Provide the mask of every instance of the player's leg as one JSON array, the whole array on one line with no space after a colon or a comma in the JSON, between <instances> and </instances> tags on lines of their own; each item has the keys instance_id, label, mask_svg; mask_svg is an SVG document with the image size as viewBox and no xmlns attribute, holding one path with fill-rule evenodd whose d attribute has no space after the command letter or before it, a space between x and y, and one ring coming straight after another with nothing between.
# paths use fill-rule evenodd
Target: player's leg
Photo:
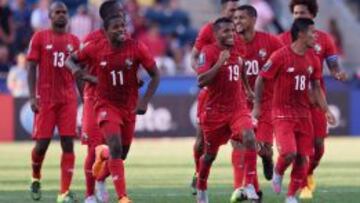
<instances>
[{"instance_id":1,"label":"player's leg","mask_svg":"<svg viewBox=\"0 0 360 203\"><path fill-rule=\"evenodd\" d=\"M56 112L57 112L56 122L58 127L60 136L60 140L62 151L60 167L61 167L60 184L60 194L58 195L57 202L67 202L76 200L75 194L70 191L72 181L75 162L74 145L74 139L76 136L76 127L77 105L77 101L73 100L62 104L58 104Z\"/></svg>"},{"instance_id":2,"label":"player's leg","mask_svg":"<svg viewBox=\"0 0 360 203\"><path fill-rule=\"evenodd\" d=\"M95 178L93 177L92 170L92 166L95 160L95 147L92 146L88 144L87 147L87 153L84 162L83 171L84 169L85 181L85 187L86 185L85 194L85 203L90 202L95 197L94 193L95 189Z\"/></svg>"},{"instance_id":3,"label":"player's leg","mask_svg":"<svg viewBox=\"0 0 360 203\"><path fill-rule=\"evenodd\" d=\"M53 109L53 105L43 103L45 104L41 104L41 108L37 114L35 114L35 119L32 136L35 141L35 145L31 152L32 168L32 178L31 182L30 189L31 196L33 200L41 200L41 171L43 162L49 145L52 137L55 125L55 113Z\"/></svg>"},{"instance_id":4,"label":"player's leg","mask_svg":"<svg viewBox=\"0 0 360 203\"><path fill-rule=\"evenodd\" d=\"M273 162L273 126L271 122L271 111L263 111L260 116L258 123L258 126L256 132L256 138L258 142L258 154L262 159L263 167L263 171L264 175L267 180L271 180L272 178L274 165Z\"/></svg>"},{"instance_id":5,"label":"player's leg","mask_svg":"<svg viewBox=\"0 0 360 203\"><path fill-rule=\"evenodd\" d=\"M195 166L195 172L192 179L191 183L192 193L194 195L196 195L196 185L198 173L199 169L200 159L203 154L204 150L204 140L203 133L199 125L197 129L196 135L196 139L193 148L193 154Z\"/></svg>"},{"instance_id":6,"label":"player's leg","mask_svg":"<svg viewBox=\"0 0 360 203\"><path fill-rule=\"evenodd\" d=\"M273 121L274 127L274 133L279 155L278 156L277 161L275 165L274 172L272 180L272 186L275 193L279 194L282 189L282 184L283 176L287 168L292 164L296 157L297 153L297 149L295 136L294 132L295 122L291 120L285 120L277 119Z\"/></svg>"}]
</instances>

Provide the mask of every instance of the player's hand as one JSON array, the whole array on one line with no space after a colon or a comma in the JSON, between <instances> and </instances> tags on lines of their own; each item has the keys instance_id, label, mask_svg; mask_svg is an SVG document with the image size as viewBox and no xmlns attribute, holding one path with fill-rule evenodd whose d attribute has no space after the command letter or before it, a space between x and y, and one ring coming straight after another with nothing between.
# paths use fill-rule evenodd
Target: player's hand
<instances>
[{"instance_id":1,"label":"player's hand","mask_svg":"<svg viewBox=\"0 0 360 203\"><path fill-rule=\"evenodd\" d=\"M348 76L345 72L341 71L339 72L337 72L333 74L334 78L337 80L342 81L346 81L348 78Z\"/></svg>"},{"instance_id":2,"label":"player's hand","mask_svg":"<svg viewBox=\"0 0 360 203\"><path fill-rule=\"evenodd\" d=\"M224 50L222 51L221 52L219 57L219 61L222 65L223 64L230 58L230 51L228 50Z\"/></svg>"},{"instance_id":3,"label":"player's hand","mask_svg":"<svg viewBox=\"0 0 360 203\"><path fill-rule=\"evenodd\" d=\"M144 102L141 100L138 104L135 110L135 113L138 115L144 115L146 113L148 105L146 102Z\"/></svg>"},{"instance_id":4,"label":"player's hand","mask_svg":"<svg viewBox=\"0 0 360 203\"><path fill-rule=\"evenodd\" d=\"M97 84L98 82L98 81L97 77L87 74L84 74L82 77L83 80L87 82L89 82L93 84Z\"/></svg>"},{"instance_id":5,"label":"player's hand","mask_svg":"<svg viewBox=\"0 0 360 203\"><path fill-rule=\"evenodd\" d=\"M30 105L31 109L35 114L39 112L39 110L38 99L36 98L30 98Z\"/></svg>"},{"instance_id":6,"label":"player's hand","mask_svg":"<svg viewBox=\"0 0 360 203\"><path fill-rule=\"evenodd\" d=\"M336 125L336 121L337 122L335 117L333 113L332 113L329 109L326 113L327 122L331 125Z\"/></svg>"}]
</instances>

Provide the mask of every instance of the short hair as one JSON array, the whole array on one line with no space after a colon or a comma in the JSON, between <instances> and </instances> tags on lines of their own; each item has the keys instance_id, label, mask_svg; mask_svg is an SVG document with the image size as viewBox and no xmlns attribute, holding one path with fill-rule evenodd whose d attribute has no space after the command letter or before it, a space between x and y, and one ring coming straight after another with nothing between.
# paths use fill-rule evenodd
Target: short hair
<instances>
[{"instance_id":1,"label":"short hair","mask_svg":"<svg viewBox=\"0 0 360 203\"><path fill-rule=\"evenodd\" d=\"M109 16L105 19L104 18L104 23L103 25L105 30L107 30L110 25L111 21L115 19L119 19L117 18L124 20L123 16L122 16L118 14L114 14Z\"/></svg>"},{"instance_id":2,"label":"short hair","mask_svg":"<svg viewBox=\"0 0 360 203\"><path fill-rule=\"evenodd\" d=\"M215 21L213 24L213 28L215 32L219 30L223 24L232 24L233 22L230 18L224 17L220 17L222 18L219 18L216 20Z\"/></svg>"},{"instance_id":3,"label":"short hair","mask_svg":"<svg viewBox=\"0 0 360 203\"><path fill-rule=\"evenodd\" d=\"M318 5L317 0L291 0L290 5L289 3L290 12L293 13L295 5L302 5L306 6L311 14L312 14L315 18L317 14L319 9Z\"/></svg>"},{"instance_id":4,"label":"short hair","mask_svg":"<svg viewBox=\"0 0 360 203\"><path fill-rule=\"evenodd\" d=\"M116 0L109 0L102 3L99 9L99 14L102 20L104 20L110 16L118 13L120 12L118 11L123 9L119 2Z\"/></svg>"},{"instance_id":5,"label":"short hair","mask_svg":"<svg viewBox=\"0 0 360 203\"><path fill-rule=\"evenodd\" d=\"M312 24L313 25L314 25L314 21L312 19L304 18L297 18L293 23L291 28L291 32L292 40L293 42L297 40L300 32L306 32Z\"/></svg>"},{"instance_id":6,"label":"short hair","mask_svg":"<svg viewBox=\"0 0 360 203\"><path fill-rule=\"evenodd\" d=\"M235 10L245 11L247 12L249 16L257 18L256 17L258 16L257 11L255 7L251 5L244 5L237 7L237 9Z\"/></svg>"},{"instance_id":7,"label":"short hair","mask_svg":"<svg viewBox=\"0 0 360 203\"><path fill-rule=\"evenodd\" d=\"M221 2L221 5L223 5L229 2L237 2L240 0L221 0L220 4Z\"/></svg>"}]
</instances>

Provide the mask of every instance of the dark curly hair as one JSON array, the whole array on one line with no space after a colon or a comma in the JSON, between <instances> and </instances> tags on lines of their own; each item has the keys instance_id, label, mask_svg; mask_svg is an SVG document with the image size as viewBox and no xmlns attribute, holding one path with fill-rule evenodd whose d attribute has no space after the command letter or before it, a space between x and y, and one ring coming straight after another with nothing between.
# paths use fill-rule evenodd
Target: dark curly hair
<instances>
[{"instance_id":1,"label":"dark curly hair","mask_svg":"<svg viewBox=\"0 0 360 203\"><path fill-rule=\"evenodd\" d=\"M319 7L318 6L317 0L291 0L290 5L289 3L290 12L293 13L295 5L302 5L306 6L311 14L312 14L315 18L318 12Z\"/></svg>"}]
</instances>

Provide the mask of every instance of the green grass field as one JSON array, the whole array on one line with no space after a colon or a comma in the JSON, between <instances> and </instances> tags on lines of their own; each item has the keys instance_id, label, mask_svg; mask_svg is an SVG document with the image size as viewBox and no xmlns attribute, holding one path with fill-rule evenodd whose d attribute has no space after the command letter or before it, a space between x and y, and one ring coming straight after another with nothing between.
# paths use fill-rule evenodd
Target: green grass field
<instances>
[{"instance_id":1,"label":"green grass field","mask_svg":"<svg viewBox=\"0 0 360 203\"><path fill-rule=\"evenodd\" d=\"M135 140L126 164L126 172L129 194L135 203L190 203L195 201L191 195L188 185L193 172L192 151L193 139L152 139L150 140ZM360 139L348 138L333 138L327 140L327 146L326 153L320 168L317 172L318 189L313 200L306 202L327 203L360 203ZM0 203L17 203L32 202L27 191L30 178L30 154L32 143L26 142L24 143L0 144ZM228 202L232 189L232 175L230 163L230 146L224 146L212 169L209 182L210 202L215 203ZM41 202L51 203L55 202L59 181L59 172L60 148L58 142L54 142L49 149L43 168L43 198ZM84 159L85 147L77 143L76 148L77 155L76 170L72 188L82 202L84 190L84 178L82 170L82 163ZM261 185L265 195L264 203L272 203L283 202L284 194L278 196L272 193L269 183L265 181L259 164ZM108 181L109 187L114 197L113 185ZM288 170L285 180L285 186L288 182Z\"/></svg>"}]
</instances>

